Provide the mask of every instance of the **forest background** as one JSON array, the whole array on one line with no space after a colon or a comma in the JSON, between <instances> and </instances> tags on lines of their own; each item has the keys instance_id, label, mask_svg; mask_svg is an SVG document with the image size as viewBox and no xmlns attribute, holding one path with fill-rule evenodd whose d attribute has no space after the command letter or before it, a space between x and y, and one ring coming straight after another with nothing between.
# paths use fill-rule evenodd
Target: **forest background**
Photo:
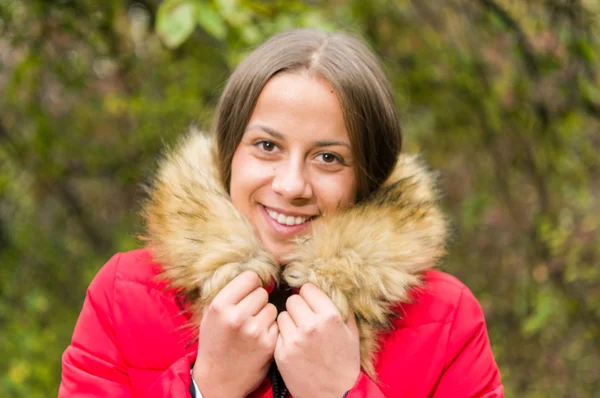
<instances>
[{"instance_id":1,"label":"forest background","mask_svg":"<svg viewBox=\"0 0 600 398\"><path fill-rule=\"evenodd\" d=\"M68 343L88 285L99 268L113 253L140 247L137 237L142 227L137 212L144 197L142 185L152 175L158 154L192 123L208 128L215 104L228 74L250 49L275 32L302 26L331 30L342 29L363 37L382 58L397 95L404 131L406 152L420 152L440 174L444 207L453 221L454 237L442 269L457 276L473 290L485 312L492 344L509 397L591 397L600 390L600 177L600 2L593 0L387 0L261 1L239 0L103 0L0 0L0 346L4 358L0 363L0 397L55 397L60 378L60 357Z\"/></svg>"}]
</instances>

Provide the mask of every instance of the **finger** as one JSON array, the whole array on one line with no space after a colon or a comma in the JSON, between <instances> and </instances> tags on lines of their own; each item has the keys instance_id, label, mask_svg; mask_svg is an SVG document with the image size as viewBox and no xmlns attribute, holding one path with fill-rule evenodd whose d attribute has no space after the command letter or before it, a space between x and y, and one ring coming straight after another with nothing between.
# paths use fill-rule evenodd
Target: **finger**
<instances>
[{"instance_id":1,"label":"finger","mask_svg":"<svg viewBox=\"0 0 600 398\"><path fill-rule=\"evenodd\" d=\"M319 288L311 283L308 283L303 285L300 289L299 294L304 300L312 310L315 314L319 313L335 311L335 312L339 313L338 309L328 296Z\"/></svg>"},{"instance_id":2,"label":"finger","mask_svg":"<svg viewBox=\"0 0 600 398\"><path fill-rule=\"evenodd\" d=\"M313 311L302 297L298 295L292 295L287 299L286 303L286 307L287 311L292 319L296 325L300 326L305 324L312 319L315 315Z\"/></svg>"},{"instance_id":3,"label":"finger","mask_svg":"<svg viewBox=\"0 0 600 398\"><path fill-rule=\"evenodd\" d=\"M276 342L279 337L279 330L277 322L273 322L269 329L267 333L268 341L272 343L272 344L276 344Z\"/></svg>"},{"instance_id":4,"label":"finger","mask_svg":"<svg viewBox=\"0 0 600 398\"><path fill-rule=\"evenodd\" d=\"M278 334L278 328L276 320L277 310L273 304L269 304L263 308L256 317L252 318L246 326L246 331L255 337L266 343L270 347L274 347Z\"/></svg>"},{"instance_id":5,"label":"finger","mask_svg":"<svg viewBox=\"0 0 600 398\"><path fill-rule=\"evenodd\" d=\"M252 316L256 315L265 307L268 302L268 293L264 288L260 287L252 291L237 304L236 307L242 314Z\"/></svg>"},{"instance_id":6,"label":"finger","mask_svg":"<svg viewBox=\"0 0 600 398\"><path fill-rule=\"evenodd\" d=\"M276 342L275 346L274 355L274 359L277 361L280 353L283 348L284 341L283 340L283 336L281 332L279 331Z\"/></svg>"},{"instance_id":7,"label":"finger","mask_svg":"<svg viewBox=\"0 0 600 398\"><path fill-rule=\"evenodd\" d=\"M288 335L288 337L292 335L296 330L296 326L294 322L287 311L282 311L277 318L277 322L279 330L280 335L284 340Z\"/></svg>"},{"instance_id":8,"label":"finger","mask_svg":"<svg viewBox=\"0 0 600 398\"><path fill-rule=\"evenodd\" d=\"M261 328L266 329L272 326L272 325L276 325L277 309L274 304L268 303L254 316L253 322L256 322Z\"/></svg>"},{"instance_id":9,"label":"finger","mask_svg":"<svg viewBox=\"0 0 600 398\"><path fill-rule=\"evenodd\" d=\"M225 304L237 304L251 292L259 287L261 287L262 283L260 279L256 273L251 271L245 271L230 282L220 291L214 299Z\"/></svg>"}]
</instances>

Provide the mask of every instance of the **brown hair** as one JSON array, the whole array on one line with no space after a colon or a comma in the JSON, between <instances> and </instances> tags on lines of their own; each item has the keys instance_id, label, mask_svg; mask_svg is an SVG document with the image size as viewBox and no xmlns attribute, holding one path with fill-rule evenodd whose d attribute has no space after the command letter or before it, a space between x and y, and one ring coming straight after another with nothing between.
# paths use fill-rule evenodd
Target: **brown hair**
<instances>
[{"instance_id":1,"label":"brown hair","mask_svg":"<svg viewBox=\"0 0 600 398\"><path fill-rule=\"evenodd\" d=\"M402 136L391 88L378 60L370 49L360 41L344 33L334 33L330 34L308 29L297 29L275 35L257 48L241 62L229 78L218 105L213 129L216 133L220 164L220 173L223 184L229 190L232 160L235 151L241 140L258 98L266 83L276 74L301 70L320 76L332 84L341 104L355 160L358 185L358 200L362 199L380 186L391 173L401 150Z\"/></svg>"}]
</instances>

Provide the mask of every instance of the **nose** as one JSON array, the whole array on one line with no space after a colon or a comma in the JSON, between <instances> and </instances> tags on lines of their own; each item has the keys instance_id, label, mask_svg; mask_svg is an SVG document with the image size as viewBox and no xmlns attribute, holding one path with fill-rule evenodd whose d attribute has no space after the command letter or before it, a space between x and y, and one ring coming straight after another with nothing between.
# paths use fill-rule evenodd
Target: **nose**
<instances>
[{"instance_id":1,"label":"nose","mask_svg":"<svg viewBox=\"0 0 600 398\"><path fill-rule=\"evenodd\" d=\"M309 199L312 195L312 188L309 179L305 174L305 171L301 162L291 162L291 161L284 164L280 164L275 168L274 173L275 174L272 183L272 187L273 191L282 196L287 200L290 201L301 199Z\"/></svg>"}]
</instances>

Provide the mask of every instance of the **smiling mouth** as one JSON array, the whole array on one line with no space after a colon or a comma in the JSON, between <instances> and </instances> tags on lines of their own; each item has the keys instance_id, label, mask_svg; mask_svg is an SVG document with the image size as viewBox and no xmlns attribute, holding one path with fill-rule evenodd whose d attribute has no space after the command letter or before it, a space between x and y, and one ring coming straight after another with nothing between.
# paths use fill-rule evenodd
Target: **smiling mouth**
<instances>
[{"instance_id":1,"label":"smiling mouth","mask_svg":"<svg viewBox=\"0 0 600 398\"><path fill-rule=\"evenodd\" d=\"M279 224L287 226L292 226L301 225L315 218L315 216L291 216L279 213L266 207L264 207L269 217L275 221Z\"/></svg>"}]
</instances>

